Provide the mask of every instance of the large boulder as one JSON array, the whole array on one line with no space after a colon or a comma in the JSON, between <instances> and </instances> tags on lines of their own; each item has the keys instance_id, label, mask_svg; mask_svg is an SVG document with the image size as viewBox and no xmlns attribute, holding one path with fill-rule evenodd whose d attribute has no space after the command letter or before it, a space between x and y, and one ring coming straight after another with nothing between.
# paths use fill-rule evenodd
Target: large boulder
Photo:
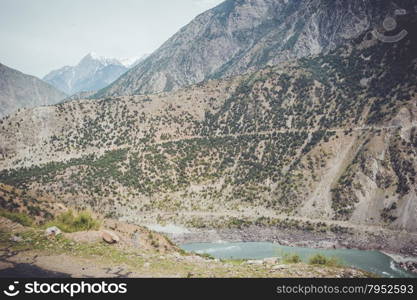
<instances>
[{"instance_id":1,"label":"large boulder","mask_svg":"<svg viewBox=\"0 0 417 300\"><path fill-rule=\"evenodd\" d=\"M265 258L263 261L264 264L267 265L274 265L278 264L279 260L278 258Z\"/></svg>"},{"instance_id":2,"label":"large boulder","mask_svg":"<svg viewBox=\"0 0 417 300\"><path fill-rule=\"evenodd\" d=\"M11 241L15 243L19 243L23 241L23 239L19 236L14 235L14 236L11 237L10 240Z\"/></svg>"},{"instance_id":3,"label":"large boulder","mask_svg":"<svg viewBox=\"0 0 417 300\"><path fill-rule=\"evenodd\" d=\"M61 230L57 227L53 226L55 227L50 227L45 230L45 232L46 236L51 237L55 237L62 234Z\"/></svg>"},{"instance_id":4,"label":"large boulder","mask_svg":"<svg viewBox=\"0 0 417 300\"><path fill-rule=\"evenodd\" d=\"M406 262L400 262L398 265L403 269L409 272L417 274L417 262L415 261L410 261Z\"/></svg>"},{"instance_id":5,"label":"large boulder","mask_svg":"<svg viewBox=\"0 0 417 300\"><path fill-rule=\"evenodd\" d=\"M248 260L246 263L249 265L263 265L263 260Z\"/></svg>"},{"instance_id":6,"label":"large boulder","mask_svg":"<svg viewBox=\"0 0 417 300\"><path fill-rule=\"evenodd\" d=\"M120 238L113 232L109 231L103 231L101 236L106 243L111 244L115 244L120 242Z\"/></svg>"}]
</instances>

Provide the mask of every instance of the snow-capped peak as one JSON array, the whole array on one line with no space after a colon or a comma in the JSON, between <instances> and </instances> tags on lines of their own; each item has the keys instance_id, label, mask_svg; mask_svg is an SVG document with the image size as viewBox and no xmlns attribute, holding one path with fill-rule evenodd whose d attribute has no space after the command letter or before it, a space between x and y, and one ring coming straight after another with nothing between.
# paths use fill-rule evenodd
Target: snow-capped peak
<instances>
[{"instance_id":1,"label":"snow-capped peak","mask_svg":"<svg viewBox=\"0 0 417 300\"><path fill-rule=\"evenodd\" d=\"M100 56L94 52L91 52L83 58L80 63L81 64L85 63L86 62L95 61L105 66L114 64L118 65L122 64L116 59L110 58L104 56Z\"/></svg>"},{"instance_id":2,"label":"snow-capped peak","mask_svg":"<svg viewBox=\"0 0 417 300\"><path fill-rule=\"evenodd\" d=\"M91 57L93 59L98 60L105 59L105 57L101 56L100 57L97 53L93 52L90 52L87 56Z\"/></svg>"},{"instance_id":3,"label":"snow-capped peak","mask_svg":"<svg viewBox=\"0 0 417 300\"><path fill-rule=\"evenodd\" d=\"M82 92L96 91L107 86L131 68L132 68L144 60L147 56L118 59L101 56L94 52L90 52L75 66L67 66L51 72L44 77L44 80L64 92L70 95Z\"/></svg>"},{"instance_id":4,"label":"snow-capped peak","mask_svg":"<svg viewBox=\"0 0 417 300\"><path fill-rule=\"evenodd\" d=\"M119 59L119 62L123 65L128 68L132 68L134 67L145 59L150 55L147 54L143 54L145 55L128 58L125 58Z\"/></svg>"},{"instance_id":5,"label":"snow-capped peak","mask_svg":"<svg viewBox=\"0 0 417 300\"><path fill-rule=\"evenodd\" d=\"M118 59L110 58L96 54L94 51L81 58L83 59L75 66L68 66L51 72L43 79L47 82L69 95L75 94L81 92L85 92L96 91L107 86L113 82L128 70Z\"/></svg>"},{"instance_id":6,"label":"snow-capped peak","mask_svg":"<svg viewBox=\"0 0 417 300\"><path fill-rule=\"evenodd\" d=\"M138 60L141 58L139 57L132 57L130 58L125 58L119 59L119 62L126 67L129 68Z\"/></svg>"},{"instance_id":7,"label":"snow-capped peak","mask_svg":"<svg viewBox=\"0 0 417 300\"><path fill-rule=\"evenodd\" d=\"M100 62L99 63L106 66L109 65L119 65L123 66L127 68L132 68L142 61L148 56L147 54L140 56L125 58L117 59L119 58L111 58L103 56L101 56L94 52L91 52L83 58L80 63L81 64L92 61Z\"/></svg>"}]
</instances>

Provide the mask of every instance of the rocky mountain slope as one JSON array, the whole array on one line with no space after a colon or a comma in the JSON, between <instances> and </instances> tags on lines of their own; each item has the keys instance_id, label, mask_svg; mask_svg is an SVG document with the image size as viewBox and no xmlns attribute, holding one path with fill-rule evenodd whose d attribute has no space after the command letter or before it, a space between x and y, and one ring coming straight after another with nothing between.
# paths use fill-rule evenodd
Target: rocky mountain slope
<instances>
[{"instance_id":1,"label":"rocky mountain slope","mask_svg":"<svg viewBox=\"0 0 417 300\"><path fill-rule=\"evenodd\" d=\"M314 0L310 1L292 0L227 0L218 6L200 15L176 34L145 60L110 86L97 93L96 98L111 96L136 95L173 90L212 78L223 78L268 66L276 65L289 60L320 53L325 53L351 39L380 25L387 15L393 15L396 8L406 8L413 11L414 1L385 0L381 1L361 0L346 1L338 0Z\"/></svg>"},{"instance_id":2,"label":"rocky mountain slope","mask_svg":"<svg viewBox=\"0 0 417 300\"><path fill-rule=\"evenodd\" d=\"M51 72L43 78L44 80L67 94L72 95L84 92L90 92L99 90L107 86L112 83L132 67L138 64L143 58L136 60L120 60L101 57L94 53L90 53L82 59L78 65L73 67L67 66Z\"/></svg>"},{"instance_id":3,"label":"rocky mountain slope","mask_svg":"<svg viewBox=\"0 0 417 300\"><path fill-rule=\"evenodd\" d=\"M66 95L43 81L33 76L27 75L1 64L0 65L0 118L13 113L22 108L30 108L39 106L56 104L66 97Z\"/></svg>"},{"instance_id":4,"label":"rocky mountain slope","mask_svg":"<svg viewBox=\"0 0 417 300\"><path fill-rule=\"evenodd\" d=\"M319 233L345 231L344 225L366 228L375 227L417 233L416 211L417 133L417 46L416 17L410 15L399 19L401 28L408 31L408 36L396 43L382 43L369 32L326 54L301 59L226 80L212 80L169 93L141 96L119 97L72 102L56 106L26 110L1 121L0 182L56 199L70 206L91 208L113 217L140 223L170 221L197 227L279 226L307 230Z\"/></svg>"}]
</instances>

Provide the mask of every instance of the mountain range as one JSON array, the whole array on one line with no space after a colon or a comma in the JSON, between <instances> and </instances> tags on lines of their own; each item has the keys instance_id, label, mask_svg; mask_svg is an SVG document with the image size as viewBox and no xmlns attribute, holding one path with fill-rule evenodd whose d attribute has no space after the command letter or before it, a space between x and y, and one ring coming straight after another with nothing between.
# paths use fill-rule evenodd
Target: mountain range
<instances>
[{"instance_id":1,"label":"mountain range","mask_svg":"<svg viewBox=\"0 0 417 300\"><path fill-rule=\"evenodd\" d=\"M362 242L354 245L363 248L389 250L416 256L417 161L417 16L412 13L397 15L396 10L414 11L414 1L328 0L294 1L280 0L228 0L198 17L172 37L159 49L107 87L86 99L21 111L0 122L0 182L73 207L95 210L109 217L138 224L160 224L173 222L194 229L224 229L257 227L302 230L316 236L326 236L340 246L345 240ZM380 35L395 35L400 32L407 34L393 43L379 39ZM85 57L88 72L100 65L93 56ZM390 31L384 22L387 16L395 17L397 27Z\"/></svg>"},{"instance_id":2,"label":"mountain range","mask_svg":"<svg viewBox=\"0 0 417 300\"><path fill-rule=\"evenodd\" d=\"M119 96L112 98L72 102L60 105L21 112L4 122L0 134L3 140L0 181L52 196L67 204L92 208L135 222L150 218L166 218L187 224L220 226L217 222L252 222L269 223L282 214L302 218L347 222L358 225L373 225L416 232L417 224L413 215L416 208L416 164L417 68L416 17L406 17L401 24L410 34L396 44L384 43L366 33L329 52L289 62L225 80L212 80L172 92L143 96ZM222 215L222 219L210 217Z\"/></svg>"},{"instance_id":3,"label":"mountain range","mask_svg":"<svg viewBox=\"0 0 417 300\"><path fill-rule=\"evenodd\" d=\"M43 78L44 81L52 85L68 95L72 95L80 93L97 91L107 86L113 82L132 67L135 66L143 60L146 56L140 58L128 59L117 59L102 57L94 53L90 53L82 59L77 66L66 66L60 69L52 71Z\"/></svg>"}]
</instances>

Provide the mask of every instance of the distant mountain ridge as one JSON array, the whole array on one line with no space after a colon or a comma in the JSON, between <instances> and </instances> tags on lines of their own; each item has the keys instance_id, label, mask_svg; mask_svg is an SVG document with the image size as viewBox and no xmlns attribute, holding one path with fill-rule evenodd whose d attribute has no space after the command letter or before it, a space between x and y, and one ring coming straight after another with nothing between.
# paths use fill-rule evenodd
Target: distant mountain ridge
<instances>
[{"instance_id":1,"label":"distant mountain ridge","mask_svg":"<svg viewBox=\"0 0 417 300\"><path fill-rule=\"evenodd\" d=\"M11 114L22 108L31 108L39 106L57 104L67 96L53 87L34 76L28 75L14 69L8 67L0 63L0 118Z\"/></svg>"},{"instance_id":2,"label":"distant mountain ridge","mask_svg":"<svg viewBox=\"0 0 417 300\"><path fill-rule=\"evenodd\" d=\"M150 56L109 86L98 92L94 98L113 96L135 95L174 90L212 78L223 78L244 73L271 65L277 65L283 62L320 53L325 53L339 45L379 26L387 15L392 15L397 8L413 8L414 1L385 0L381 1L361 0L344 1L340 0L313 0L309 1L293 0L227 0L216 7L201 14L179 31Z\"/></svg>"},{"instance_id":3,"label":"distant mountain ridge","mask_svg":"<svg viewBox=\"0 0 417 300\"><path fill-rule=\"evenodd\" d=\"M88 92L93 92L105 87L113 82L132 67L138 63L144 58L122 59L109 58L97 55L95 52L90 53L81 60L77 66L66 66L60 69L52 71L43 78L43 80L69 95L71 95Z\"/></svg>"}]
</instances>

